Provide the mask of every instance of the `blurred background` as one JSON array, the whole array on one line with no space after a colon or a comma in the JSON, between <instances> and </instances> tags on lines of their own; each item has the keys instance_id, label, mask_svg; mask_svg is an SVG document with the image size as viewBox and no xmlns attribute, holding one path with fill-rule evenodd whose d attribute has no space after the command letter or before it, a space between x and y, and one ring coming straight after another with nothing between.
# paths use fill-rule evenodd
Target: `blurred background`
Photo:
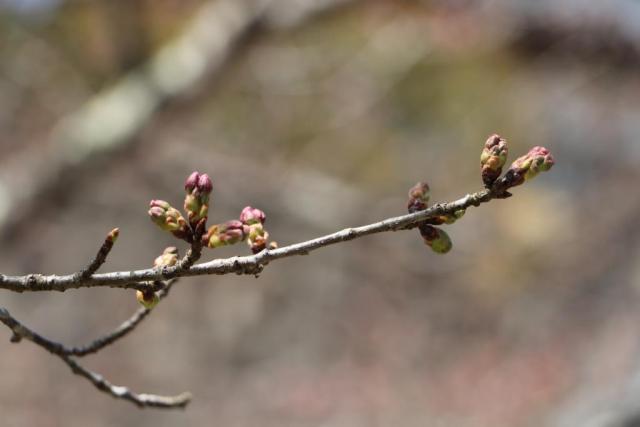
<instances>
[{"instance_id":1,"label":"blurred background","mask_svg":"<svg viewBox=\"0 0 640 427\"><path fill-rule=\"evenodd\" d=\"M148 267L165 246L177 243L147 219L148 200L159 197L180 206L184 180L193 169L209 173L215 181L211 224L233 218L248 203L266 210L268 231L282 245L405 213L407 189L418 180L429 181L435 201L453 200L481 188L478 159L484 139L495 131L509 140L512 160L536 144L548 147L557 159L554 169L514 191L515 197L470 210L462 221L447 228L455 247L446 257L433 254L413 231L376 235L270 264L259 278L230 275L184 279L135 333L83 362L112 381L142 392L173 394L189 389L195 398L185 411L141 410L99 392L54 357L29 342L12 346L8 329L0 332L0 413L5 426L219 425L224 426L573 426L640 427L640 193L640 2L629 0L350 1L346 0L116 0L0 0L0 271L5 274L68 273L85 266L110 228L121 227L121 236L102 272ZM0 304L37 331L68 344L82 344L115 327L138 307L132 291L100 289L31 294L0 293ZM205 252L203 260L248 253L245 245Z\"/></svg>"}]
</instances>

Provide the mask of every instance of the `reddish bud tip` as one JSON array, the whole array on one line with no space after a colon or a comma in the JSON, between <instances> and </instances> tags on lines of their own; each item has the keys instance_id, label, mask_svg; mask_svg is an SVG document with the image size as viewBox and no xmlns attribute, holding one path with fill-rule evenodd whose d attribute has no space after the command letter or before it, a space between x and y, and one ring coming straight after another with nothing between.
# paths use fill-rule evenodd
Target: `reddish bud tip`
<instances>
[{"instance_id":1,"label":"reddish bud tip","mask_svg":"<svg viewBox=\"0 0 640 427\"><path fill-rule=\"evenodd\" d=\"M507 181L507 188L519 185L525 181L533 178L541 172L548 171L555 164L555 160L547 148L539 146L535 146L526 154L515 160L511 165L505 177Z\"/></svg>"},{"instance_id":2,"label":"reddish bud tip","mask_svg":"<svg viewBox=\"0 0 640 427\"><path fill-rule=\"evenodd\" d=\"M266 221L266 216L264 212L259 209L248 206L241 211L239 218L242 223L249 225L258 223L262 224Z\"/></svg>"},{"instance_id":3,"label":"reddish bud tip","mask_svg":"<svg viewBox=\"0 0 640 427\"><path fill-rule=\"evenodd\" d=\"M185 184L185 190L189 192L193 191L197 186L199 177L200 176L199 172L195 171L186 179Z\"/></svg>"},{"instance_id":4,"label":"reddish bud tip","mask_svg":"<svg viewBox=\"0 0 640 427\"><path fill-rule=\"evenodd\" d=\"M200 193L203 194L207 194L211 193L212 189L212 182L210 178L207 174L203 174L199 176L197 183L197 187Z\"/></svg>"},{"instance_id":5,"label":"reddish bud tip","mask_svg":"<svg viewBox=\"0 0 640 427\"><path fill-rule=\"evenodd\" d=\"M409 199L407 207L409 212L411 213L426 209L430 198L430 190L429 185L425 182L418 182L408 191Z\"/></svg>"}]
</instances>

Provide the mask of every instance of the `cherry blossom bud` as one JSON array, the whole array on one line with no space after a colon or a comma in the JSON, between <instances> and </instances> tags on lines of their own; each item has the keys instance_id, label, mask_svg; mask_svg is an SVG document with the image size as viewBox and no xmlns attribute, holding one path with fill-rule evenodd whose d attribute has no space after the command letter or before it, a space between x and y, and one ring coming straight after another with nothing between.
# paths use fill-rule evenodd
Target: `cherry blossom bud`
<instances>
[{"instance_id":1,"label":"cherry blossom bud","mask_svg":"<svg viewBox=\"0 0 640 427\"><path fill-rule=\"evenodd\" d=\"M259 209L248 206L242 210L239 218L242 223L249 225L255 224L257 223L264 224L266 217L265 213Z\"/></svg>"},{"instance_id":2,"label":"cherry blossom bud","mask_svg":"<svg viewBox=\"0 0 640 427\"><path fill-rule=\"evenodd\" d=\"M159 296L154 292L150 290L148 291L144 291L136 290L136 298L139 303L147 309L152 309L158 304L159 300Z\"/></svg>"},{"instance_id":3,"label":"cherry blossom bud","mask_svg":"<svg viewBox=\"0 0 640 427\"><path fill-rule=\"evenodd\" d=\"M502 172L502 168L506 162L508 151L506 139L501 138L499 135L495 134L489 137L485 143L480 159L481 167L481 174L484 185L488 188L492 186L494 182L498 179Z\"/></svg>"},{"instance_id":4,"label":"cherry blossom bud","mask_svg":"<svg viewBox=\"0 0 640 427\"><path fill-rule=\"evenodd\" d=\"M188 241L191 235L191 231L186 221L180 212L169 204L168 202L161 200L152 200L150 203L150 208L148 212L152 221L158 225L162 229L170 232L177 237Z\"/></svg>"},{"instance_id":5,"label":"cherry blossom bud","mask_svg":"<svg viewBox=\"0 0 640 427\"><path fill-rule=\"evenodd\" d=\"M224 223L211 226L203 236L202 239L202 244L210 248L215 248L235 244L245 239L249 233L249 227L238 220L231 220Z\"/></svg>"},{"instance_id":6,"label":"cherry blossom bud","mask_svg":"<svg viewBox=\"0 0 640 427\"><path fill-rule=\"evenodd\" d=\"M249 231L247 239L247 242L251 250L254 254L259 252L265 249L267 245L267 241L269 236L268 232L266 231L261 223L257 223L249 226Z\"/></svg>"},{"instance_id":7,"label":"cherry blossom bud","mask_svg":"<svg viewBox=\"0 0 640 427\"><path fill-rule=\"evenodd\" d=\"M178 249L172 246L166 248L161 255L157 257L154 261L154 266L156 267L173 266L177 264L178 260Z\"/></svg>"},{"instance_id":8,"label":"cherry blossom bud","mask_svg":"<svg viewBox=\"0 0 640 427\"><path fill-rule=\"evenodd\" d=\"M548 149L540 146L534 146L527 154L516 159L511 165L505 176L505 180L507 181L507 187L511 187L519 185L523 183L527 180L531 179L538 175L540 172L547 171L554 165L555 161Z\"/></svg>"},{"instance_id":9,"label":"cherry blossom bud","mask_svg":"<svg viewBox=\"0 0 640 427\"><path fill-rule=\"evenodd\" d=\"M190 224L194 228L200 220L207 217L209 206L209 200L212 189L212 182L207 174L201 174L196 171L189 176L185 182L185 188L186 194L184 202L184 208Z\"/></svg>"}]
</instances>

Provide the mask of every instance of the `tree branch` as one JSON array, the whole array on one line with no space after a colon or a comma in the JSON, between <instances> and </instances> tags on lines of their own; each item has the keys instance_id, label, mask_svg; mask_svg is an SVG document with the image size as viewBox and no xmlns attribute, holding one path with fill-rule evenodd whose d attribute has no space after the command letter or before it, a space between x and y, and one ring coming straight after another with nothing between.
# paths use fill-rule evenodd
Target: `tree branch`
<instances>
[{"instance_id":1,"label":"tree branch","mask_svg":"<svg viewBox=\"0 0 640 427\"><path fill-rule=\"evenodd\" d=\"M98 338L86 345L75 347L63 347L64 354L82 357L90 354L95 353L119 340L134 330L150 313L151 309L141 307L129 318L123 322L115 329L111 332L103 336ZM171 288L178 279L173 279L165 282L163 289L158 292L159 299L161 300L167 296Z\"/></svg>"},{"instance_id":2,"label":"tree branch","mask_svg":"<svg viewBox=\"0 0 640 427\"><path fill-rule=\"evenodd\" d=\"M0 308L0 322L4 323L13 333L12 342L18 342L23 338L30 341L61 358L71 369L75 375L79 375L90 381L95 387L115 398L129 401L140 407L173 408L184 408L191 399L191 394L186 392L175 396L163 396L151 394L137 394L124 387L113 384L100 375L84 367L69 355L75 349L68 349L61 344L44 337L22 324L16 319L4 308ZM110 342L103 344L92 343L87 349L94 347L96 351L128 333L148 314L148 310L143 314L136 313L129 321L129 326L124 328L120 327L120 334L111 334Z\"/></svg>"},{"instance_id":3,"label":"tree branch","mask_svg":"<svg viewBox=\"0 0 640 427\"><path fill-rule=\"evenodd\" d=\"M478 206L500 196L498 191L485 189L448 203L440 203L418 212L390 218L370 224L346 229L310 240L271 250L267 249L257 254L248 256L237 256L215 260L191 266L181 263L172 267L155 268L97 274L85 277L77 273L66 275L51 275L31 274L23 276L0 275L0 288L17 292L64 291L71 289L99 287L106 287L143 290L149 288L150 282L180 277L235 273L240 274L258 274L271 261L298 255L305 255L320 248L377 233L413 228L419 223L429 218L452 213L473 206Z\"/></svg>"}]
</instances>

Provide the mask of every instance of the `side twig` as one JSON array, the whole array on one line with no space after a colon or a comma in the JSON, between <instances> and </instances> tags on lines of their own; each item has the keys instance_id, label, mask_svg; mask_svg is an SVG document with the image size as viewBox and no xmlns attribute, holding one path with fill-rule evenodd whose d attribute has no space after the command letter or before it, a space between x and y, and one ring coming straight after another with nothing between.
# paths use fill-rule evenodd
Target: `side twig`
<instances>
[{"instance_id":1,"label":"side twig","mask_svg":"<svg viewBox=\"0 0 640 427\"><path fill-rule=\"evenodd\" d=\"M79 375L90 381L95 387L115 398L127 400L139 407L174 408L184 408L191 399L191 394L187 392L174 396L163 396L151 394L138 394L133 392L126 387L114 385L102 376L80 365L72 356L80 357L97 352L133 331L148 315L152 310L141 307L128 319L112 332L95 340L87 345L79 347L67 347L62 344L49 339L41 335L22 324L10 314L8 310L0 307L0 321L8 327L13 333L11 341L17 343L23 338L32 342L59 357L69 366L74 374ZM166 297L175 280L168 282L164 289L159 292L159 299Z\"/></svg>"},{"instance_id":2,"label":"side twig","mask_svg":"<svg viewBox=\"0 0 640 427\"><path fill-rule=\"evenodd\" d=\"M75 347L64 347L64 354L81 357L97 352L110 345L127 335L131 332L149 315L152 310L141 306L132 316L123 322L115 329L111 332L98 338L86 345ZM171 288L178 279L174 279L166 282L162 290L158 292L159 299L161 300L167 296Z\"/></svg>"},{"instance_id":3,"label":"side twig","mask_svg":"<svg viewBox=\"0 0 640 427\"><path fill-rule=\"evenodd\" d=\"M120 229L116 228L109 232L100 248L99 249L94 259L84 269L77 273L81 279L86 279L91 276L105 263L108 256L113 246L119 235L119 230Z\"/></svg>"}]
</instances>

